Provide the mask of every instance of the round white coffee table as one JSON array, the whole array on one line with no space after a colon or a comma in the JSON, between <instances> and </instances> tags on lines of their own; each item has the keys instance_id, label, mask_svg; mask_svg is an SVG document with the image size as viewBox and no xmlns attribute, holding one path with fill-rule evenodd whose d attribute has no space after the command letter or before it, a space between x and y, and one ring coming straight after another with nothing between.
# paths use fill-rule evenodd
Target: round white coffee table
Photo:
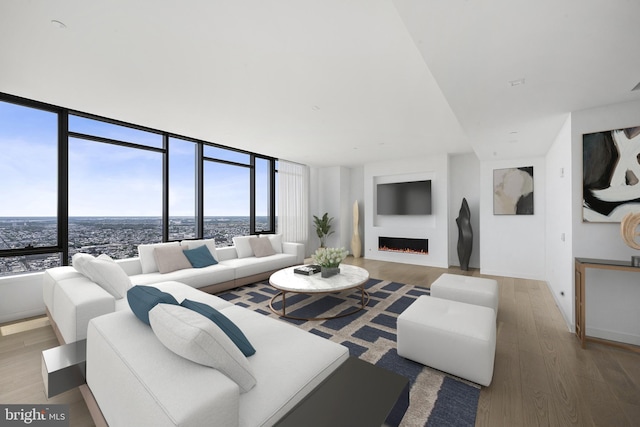
<instances>
[{"instance_id":1,"label":"round white coffee table","mask_svg":"<svg viewBox=\"0 0 640 427\"><path fill-rule=\"evenodd\" d=\"M323 320L347 316L363 309L369 301L369 294L365 289L365 285L369 278L368 271L360 267L344 264L340 264L340 273L328 278L322 278L320 272L309 276L301 274L294 273L294 269L301 266L291 267L278 271L271 275L268 283L280 292L273 296L269 304L271 311L280 316L300 320ZM348 290L351 289L360 289L361 293L360 304L351 311L334 316L314 318L304 318L287 315L286 310L286 293L312 294L326 294ZM274 310L273 303L280 296L282 296L282 310Z\"/></svg>"}]
</instances>

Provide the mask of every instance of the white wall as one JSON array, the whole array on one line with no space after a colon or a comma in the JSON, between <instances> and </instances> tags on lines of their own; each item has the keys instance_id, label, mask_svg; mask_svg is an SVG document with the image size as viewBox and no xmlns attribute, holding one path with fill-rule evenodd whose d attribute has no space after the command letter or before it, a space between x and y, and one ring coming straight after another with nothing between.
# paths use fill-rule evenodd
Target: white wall
<instances>
[{"instance_id":1,"label":"white wall","mask_svg":"<svg viewBox=\"0 0 640 427\"><path fill-rule=\"evenodd\" d=\"M326 246L331 247L341 247L350 248L352 222L351 205L350 201L352 188L351 183L351 170L345 167L328 167L326 168L311 168L311 191L310 214L320 217L326 212L334 219L331 224L333 233L326 240ZM313 216L311 216L310 247L307 252L311 255L320 244L313 224Z\"/></svg>"},{"instance_id":2,"label":"white wall","mask_svg":"<svg viewBox=\"0 0 640 427\"><path fill-rule=\"evenodd\" d=\"M480 227L483 237L480 242L481 266L481 274L541 280L545 280L545 198L546 192L545 179L545 158L532 158L481 162L480 184L481 191L480 208ZM493 215L493 173L494 169L521 167L533 166L534 176L534 215Z\"/></svg>"},{"instance_id":3,"label":"white wall","mask_svg":"<svg viewBox=\"0 0 640 427\"><path fill-rule=\"evenodd\" d=\"M43 298L43 290L42 285L43 273L33 273L8 276L0 278L0 323L2 323L39 315L46 313Z\"/></svg>"},{"instance_id":4,"label":"white wall","mask_svg":"<svg viewBox=\"0 0 640 427\"><path fill-rule=\"evenodd\" d=\"M345 167L339 167L340 183L339 192L340 215L333 221L337 222L339 237L337 246L346 248L348 251L350 247L353 225L352 205L350 201L351 187L351 177L350 170Z\"/></svg>"},{"instance_id":5,"label":"white wall","mask_svg":"<svg viewBox=\"0 0 640 427\"><path fill-rule=\"evenodd\" d=\"M620 223L588 223L582 222L582 172L582 135L586 133L637 126L640 126L640 102L633 102L601 107L572 113L572 206L577 207L572 211L573 241L573 256L578 257L629 260L632 255L640 255L637 251L628 247L620 237ZM640 345L640 311L638 307L640 299L640 274L633 272L621 272L597 270L587 270L586 279L586 334L602 338L618 340Z\"/></svg>"},{"instance_id":6,"label":"white wall","mask_svg":"<svg viewBox=\"0 0 640 427\"><path fill-rule=\"evenodd\" d=\"M461 266L457 252L457 245L459 233L456 221L462 203L462 199L466 198L471 214L471 225L473 232L473 243L471 256L469 262L469 268L480 268L480 240L481 236L480 223L480 162L475 153L469 153L449 156L449 220L448 224L449 234L449 266Z\"/></svg>"},{"instance_id":7,"label":"white wall","mask_svg":"<svg viewBox=\"0 0 640 427\"><path fill-rule=\"evenodd\" d=\"M409 159L369 164L364 166L364 188L365 210L364 208L365 235L363 255L367 258L388 261L447 268L448 264L448 159L445 154L421 159ZM378 216L375 211L375 189L377 183L397 182L432 179L432 215L410 216ZM424 255L378 251L378 236L413 238L427 238L429 242L429 255Z\"/></svg>"},{"instance_id":8,"label":"white wall","mask_svg":"<svg viewBox=\"0 0 640 427\"><path fill-rule=\"evenodd\" d=\"M579 210L579 205L573 205L571 201L572 179L571 144L571 117L569 116L549 150L546 157L546 210L546 263L545 261L547 283L570 330L574 330L574 288L573 284L574 276L573 272L574 266L572 251L572 211L574 206Z\"/></svg>"}]
</instances>

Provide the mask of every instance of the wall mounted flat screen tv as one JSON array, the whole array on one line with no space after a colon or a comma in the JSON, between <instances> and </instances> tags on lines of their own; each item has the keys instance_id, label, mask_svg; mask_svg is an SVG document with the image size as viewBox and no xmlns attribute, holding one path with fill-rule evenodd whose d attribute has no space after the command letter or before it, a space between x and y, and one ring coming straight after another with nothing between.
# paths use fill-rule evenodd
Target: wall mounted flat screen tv
<instances>
[{"instance_id":1,"label":"wall mounted flat screen tv","mask_svg":"<svg viewBox=\"0 0 640 427\"><path fill-rule=\"evenodd\" d=\"M377 215L430 215L432 211L431 194L431 180L423 180L425 181L402 182L397 183L377 184Z\"/></svg>"}]
</instances>

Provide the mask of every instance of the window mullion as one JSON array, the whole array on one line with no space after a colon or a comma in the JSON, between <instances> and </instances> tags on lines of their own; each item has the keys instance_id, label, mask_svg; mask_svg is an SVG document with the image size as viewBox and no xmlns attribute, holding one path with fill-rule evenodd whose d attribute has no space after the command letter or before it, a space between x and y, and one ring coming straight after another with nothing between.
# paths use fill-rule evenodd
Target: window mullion
<instances>
[{"instance_id":1,"label":"window mullion","mask_svg":"<svg viewBox=\"0 0 640 427\"><path fill-rule=\"evenodd\" d=\"M163 136L163 143L162 178L163 182L162 195L162 236L163 242L167 242L169 239L169 181L169 149L168 134L164 133Z\"/></svg>"},{"instance_id":2,"label":"window mullion","mask_svg":"<svg viewBox=\"0 0 640 427\"><path fill-rule=\"evenodd\" d=\"M270 172L269 170L270 178L270 193L269 198L270 202L269 213L269 228L272 233L276 233L276 180L275 159L271 159L269 163L270 165Z\"/></svg>"},{"instance_id":3,"label":"window mullion","mask_svg":"<svg viewBox=\"0 0 640 427\"><path fill-rule=\"evenodd\" d=\"M68 115L68 111L65 110L59 113L58 152L58 245L61 249L62 253L62 265L69 265L69 244L68 233L69 229L68 206L69 178L68 171L69 150Z\"/></svg>"},{"instance_id":4,"label":"window mullion","mask_svg":"<svg viewBox=\"0 0 640 427\"><path fill-rule=\"evenodd\" d=\"M249 226L250 234L256 234L255 226L256 224L256 186L255 159L255 155L250 155L250 177L249 181L250 185L250 203L249 207L250 215Z\"/></svg>"},{"instance_id":5,"label":"window mullion","mask_svg":"<svg viewBox=\"0 0 640 427\"><path fill-rule=\"evenodd\" d=\"M204 238L204 164L203 143L197 143L196 165L195 166L196 174L195 178L196 204L195 208L196 214L196 234L197 238Z\"/></svg>"}]
</instances>

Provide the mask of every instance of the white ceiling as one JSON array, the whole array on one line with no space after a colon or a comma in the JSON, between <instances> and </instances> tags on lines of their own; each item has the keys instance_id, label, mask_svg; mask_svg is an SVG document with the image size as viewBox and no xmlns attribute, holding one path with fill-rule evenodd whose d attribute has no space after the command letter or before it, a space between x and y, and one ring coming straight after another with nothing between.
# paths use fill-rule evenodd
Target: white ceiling
<instances>
[{"instance_id":1,"label":"white ceiling","mask_svg":"<svg viewBox=\"0 0 640 427\"><path fill-rule=\"evenodd\" d=\"M392 159L474 151L482 159L544 156L570 111L640 99L640 91L630 91L640 80L640 24L640 0L244 0L151 1L101 0L3 0L0 4L0 91L112 118L316 166L354 165ZM65 30L50 24L53 19L65 23ZM513 86L508 82L522 79L524 84Z\"/></svg>"}]
</instances>

